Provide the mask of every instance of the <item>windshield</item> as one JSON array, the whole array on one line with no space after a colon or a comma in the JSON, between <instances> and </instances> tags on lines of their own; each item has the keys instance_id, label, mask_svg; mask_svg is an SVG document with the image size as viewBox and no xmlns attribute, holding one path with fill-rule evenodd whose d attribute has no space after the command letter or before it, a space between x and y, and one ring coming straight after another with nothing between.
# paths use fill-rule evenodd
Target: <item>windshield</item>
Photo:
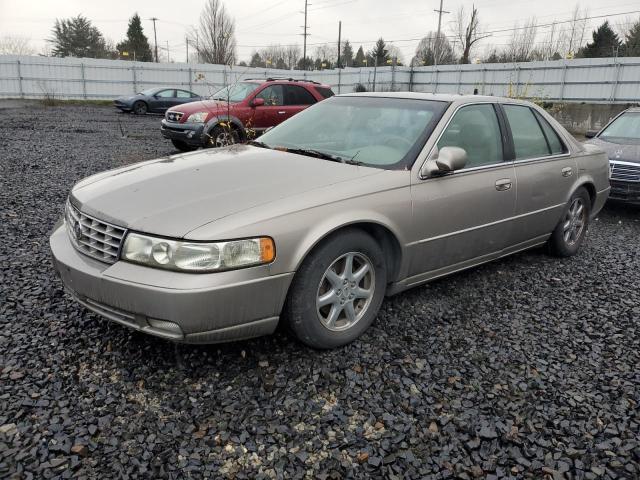
<instances>
[{"instance_id":1,"label":"windshield","mask_svg":"<svg viewBox=\"0 0 640 480\"><path fill-rule=\"evenodd\" d=\"M389 169L403 169L411 166L448 104L440 101L360 96L346 96L327 99L307 109L260 137L260 142L270 148L282 148L292 150L308 150L325 153L347 162L355 162L368 166Z\"/></svg>"},{"instance_id":2,"label":"windshield","mask_svg":"<svg viewBox=\"0 0 640 480\"><path fill-rule=\"evenodd\" d=\"M140 92L137 94L140 95L151 96L156 93L158 89L156 88L150 88L152 89L147 89Z\"/></svg>"},{"instance_id":3,"label":"windshield","mask_svg":"<svg viewBox=\"0 0 640 480\"><path fill-rule=\"evenodd\" d=\"M599 138L608 142L625 144L640 144L640 112L629 112L621 115L600 133Z\"/></svg>"},{"instance_id":4,"label":"windshield","mask_svg":"<svg viewBox=\"0 0 640 480\"><path fill-rule=\"evenodd\" d=\"M240 82L222 89L213 94L211 98L215 100L221 100L233 102L241 102L259 86L259 83L244 82Z\"/></svg>"}]
</instances>

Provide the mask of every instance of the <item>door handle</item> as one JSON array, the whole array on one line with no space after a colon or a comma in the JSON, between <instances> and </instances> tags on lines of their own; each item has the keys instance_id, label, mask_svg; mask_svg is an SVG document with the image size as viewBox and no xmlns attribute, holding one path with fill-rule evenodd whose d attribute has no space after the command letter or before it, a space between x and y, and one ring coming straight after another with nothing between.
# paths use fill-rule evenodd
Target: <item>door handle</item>
<instances>
[{"instance_id":1,"label":"door handle","mask_svg":"<svg viewBox=\"0 0 640 480\"><path fill-rule=\"evenodd\" d=\"M278 114L282 114L280 115L285 114L286 114L286 111L278 111Z\"/></svg>"},{"instance_id":2,"label":"door handle","mask_svg":"<svg viewBox=\"0 0 640 480\"><path fill-rule=\"evenodd\" d=\"M505 178L506 179L501 179L496 181L495 183L495 187L497 191L506 191L512 188L512 183L511 179Z\"/></svg>"},{"instance_id":3,"label":"door handle","mask_svg":"<svg viewBox=\"0 0 640 480\"><path fill-rule=\"evenodd\" d=\"M561 172L563 177L569 177L572 175L573 171L571 167L564 167Z\"/></svg>"}]
</instances>

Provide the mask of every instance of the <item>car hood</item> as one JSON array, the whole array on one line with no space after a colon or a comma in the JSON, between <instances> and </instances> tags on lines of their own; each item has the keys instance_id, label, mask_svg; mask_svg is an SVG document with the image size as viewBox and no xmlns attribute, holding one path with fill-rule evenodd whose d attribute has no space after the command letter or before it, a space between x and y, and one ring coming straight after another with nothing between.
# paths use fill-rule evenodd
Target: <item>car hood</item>
<instances>
[{"instance_id":1,"label":"car hood","mask_svg":"<svg viewBox=\"0 0 640 480\"><path fill-rule=\"evenodd\" d=\"M612 160L640 163L640 145L626 144L622 144L604 141L599 138L595 138L590 140L586 143L598 146L607 153L609 159Z\"/></svg>"},{"instance_id":2,"label":"car hood","mask_svg":"<svg viewBox=\"0 0 640 480\"><path fill-rule=\"evenodd\" d=\"M200 111L217 111L225 109L229 108L226 102L210 100L201 100L199 101L191 102L172 107L168 110L171 111L178 110L183 113L190 114ZM230 103L229 105L233 110L235 103L234 103Z\"/></svg>"},{"instance_id":3,"label":"car hood","mask_svg":"<svg viewBox=\"0 0 640 480\"><path fill-rule=\"evenodd\" d=\"M317 189L381 173L380 169L350 165L251 146L240 145L224 149L212 149L145 162L101 173L80 181L72 190L71 201L85 213L111 223L138 231L180 238L192 230L221 218ZM296 204L292 201L291 211L296 211Z\"/></svg>"},{"instance_id":4,"label":"car hood","mask_svg":"<svg viewBox=\"0 0 640 480\"><path fill-rule=\"evenodd\" d=\"M141 95L136 95L132 96L124 96L116 98L114 101L127 102L131 102L138 99L144 99L145 97Z\"/></svg>"}]
</instances>

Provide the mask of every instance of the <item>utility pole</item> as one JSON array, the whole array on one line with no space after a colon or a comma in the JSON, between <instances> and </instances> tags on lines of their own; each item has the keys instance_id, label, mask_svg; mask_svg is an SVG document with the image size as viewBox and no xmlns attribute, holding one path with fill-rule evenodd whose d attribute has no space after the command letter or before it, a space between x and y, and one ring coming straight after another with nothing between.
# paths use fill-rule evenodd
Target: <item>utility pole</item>
<instances>
[{"instance_id":1,"label":"utility pole","mask_svg":"<svg viewBox=\"0 0 640 480\"><path fill-rule=\"evenodd\" d=\"M158 49L157 42L156 25L156 21L159 19L155 17L153 17L148 20L151 20L153 22L154 32L155 55L155 62L158 63Z\"/></svg>"},{"instance_id":2,"label":"utility pole","mask_svg":"<svg viewBox=\"0 0 640 480\"><path fill-rule=\"evenodd\" d=\"M337 61L338 75L338 93L340 93L341 85L341 32L341 21L339 21L338 45L338 57Z\"/></svg>"},{"instance_id":3,"label":"utility pole","mask_svg":"<svg viewBox=\"0 0 640 480\"><path fill-rule=\"evenodd\" d=\"M303 39L303 70L307 70L306 52L307 42L307 35L308 37L307 28L308 30L307 24L308 2L308 0L305 0L304 19L304 25L303 30L304 28Z\"/></svg>"},{"instance_id":4,"label":"utility pole","mask_svg":"<svg viewBox=\"0 0 640 480\"><path fill-rule=\"evenodd\" d=\"M186 63L189 63L189 40L188 36L185 37L186 45Z\"/></svg>"},{"instance_id":5,"label":"utility pole","mask_svg":"<svg viewBox=\"0 0 640 480\"><path fill-rule=\"evenodd\" d=\"M170 63L170 57L169 44L168 40L166 41L167 47L166 46L167 52L167 63Z\"/></svg>"},{"instance_id":6,"label":"utility pole","mask_svg":"<svg viewBox=\"0 0 640 480\"><path fill-rule=\"evenodd\" d=\"M440 43L441 27L442 13L451 13L443 10L443 0L440 0L440 8L434 11L438 12L439 16L438 17L438 24L437 35L435 40L434 49L434 67L437 67L438 63L439 45Z\"/></svg>"}]
</instances>

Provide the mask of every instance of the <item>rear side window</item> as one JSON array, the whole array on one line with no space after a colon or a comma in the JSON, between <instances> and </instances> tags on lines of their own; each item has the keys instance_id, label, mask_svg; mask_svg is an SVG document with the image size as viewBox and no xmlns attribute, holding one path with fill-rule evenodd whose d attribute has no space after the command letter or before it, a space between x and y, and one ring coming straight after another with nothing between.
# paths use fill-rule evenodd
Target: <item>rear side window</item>
<instances>
[{"instance_id":1,"label":"rear side window","mask_svg":"<svg viewBox=\"0 0 640 480\"><path fill-rule=\"evenodd\" d=\"M310 92L303 87L299 86L291 85L284 85L285 101L285 105L310 105L316 103L316 100Z\"/></svg>"},{"instance_id":2,"label":"rear side window","mask_svg":"<svg viewBox=\"0 0 640 480\"><path fill-rule=\"evenodd\" d=\"M182 90L176 90L176 94L177 98L191 98L192 93Z\"/></svg>"},{"instance_id":3,"label":"rear side window","mask_svg":"<svg viewBox=\"0 0 640 480\"><path fill-rule=\"evenodd\" d=\"M468 159L466 167L469 168L499 163L503 161L502 135L495 110L493 104L479 104L462 107L457 111L438 142L437 148L440 149L446 146L453 146L462 148L466 151Z\"/></svg>"},{"instance_id":4,"label":"rear side window","mask_svg":"<svg viewBox=\"0 0 640 480\"><path fill-rule=\"evenodd\" d=\"M540 113L535 112L536 117L541 125L549 145L552 154L555 155L565 153L568 151L564 144L561 140L557 133Z\"/></svg>"},{"instance_id":5,"label":"rear side window","mask_svg":"<svg viewBox=\"0 0 640 480\"><path fill-rule=\"evenodd\" d=\"M335 95L333 91L329 88L323 87L315 87L316 91L324 98L329 98Z\"/></svg>"},{"instance_id":6,"label":"rear side window","mask_svg":"<svg viewBox=\"0 0 640 480\"><path fill-rule=\"evenodd\" d=\"M515 149L516 159L517 160L548 156L551 152L544 134L533 112L529 107L516 105L504 105L503 107L511 129Z\"/></svg>"}]
</instances>

